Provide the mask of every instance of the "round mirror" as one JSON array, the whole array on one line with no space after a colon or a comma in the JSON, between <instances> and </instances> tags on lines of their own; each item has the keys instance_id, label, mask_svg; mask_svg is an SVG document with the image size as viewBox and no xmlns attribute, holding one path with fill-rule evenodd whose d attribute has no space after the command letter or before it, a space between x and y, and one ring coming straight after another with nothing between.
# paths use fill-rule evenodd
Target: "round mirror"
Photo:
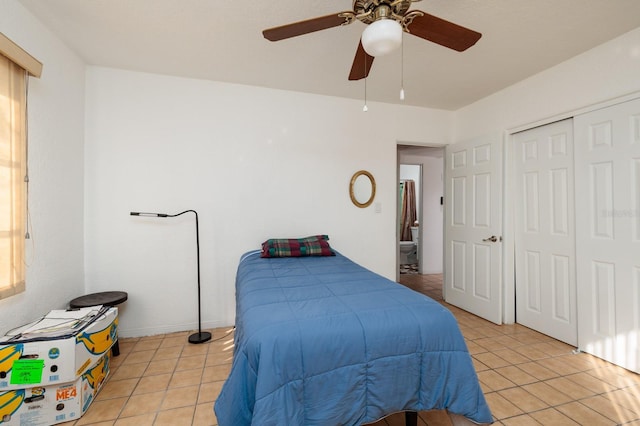
<instances>
[{"instance_id":1,"label":"round mirror","mask_svg":"<svg viewBox=\"0 0 640 426\"><path fill-rule=\"evenodd\" d=\"M376 190L376 185L375 180L371 174L364 170L362 170L355 173L351 179L349 191L351 200L357 207L364 208L369 206L374 201Z\"/></svg>"}]
</instances>

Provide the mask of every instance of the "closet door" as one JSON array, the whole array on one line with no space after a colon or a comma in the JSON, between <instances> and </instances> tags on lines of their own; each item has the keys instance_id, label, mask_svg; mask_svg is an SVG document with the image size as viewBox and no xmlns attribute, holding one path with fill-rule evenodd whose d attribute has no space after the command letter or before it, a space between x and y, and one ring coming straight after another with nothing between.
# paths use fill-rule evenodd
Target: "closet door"
<instances>
[{"instance_id":1,"label":"closet door","mask_svg":"<svg viewBox=\"0 0 640 426\"><path fill-rule=\"evenodd\" d=\"M573 125L572 120L565 120L514 134L514 186L516 190L514 195L515 215L514 219L515 237L516 289L516 318L517 322L569 344L577 346L574 214Z\"/></svg>"},{"instance_id":2,"label":"closet door","mask_svg":"<svg viewBox=\"0 0 640 426\"><path fill-rule=\"evenodd\" d=\"M577 273L579 312L578 317L578 342L581 349L633 371L640 372L640 349L639 344L640 322L640 98L575 117L576 225Z\"/></svg>"}]
</instances>

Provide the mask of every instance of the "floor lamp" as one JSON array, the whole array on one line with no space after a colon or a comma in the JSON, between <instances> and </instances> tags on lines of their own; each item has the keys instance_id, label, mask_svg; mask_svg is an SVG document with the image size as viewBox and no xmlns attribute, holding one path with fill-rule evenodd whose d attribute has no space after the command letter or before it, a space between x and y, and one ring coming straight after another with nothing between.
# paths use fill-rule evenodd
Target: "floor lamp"
<instances>
[{"instance_id":1,"label":"floor lamp","mask_svg":"<svg viewBox=\"0 0 640 426\"><path fill-rule=\"evenodd\" d=\"M203 332L201 326L201 311L200 268L199 238L198 213L194 210L186 210L176 214L157 213L135 212L130 212L130 216L159 217L164 218L171 217L175 217L191 212L195 214L196 234L197 264L197 279L198 301L198 332L189 336L188 341L194 344L203 343L210 340L212 336L210 332Z\"/></svg>"}]
</instances>

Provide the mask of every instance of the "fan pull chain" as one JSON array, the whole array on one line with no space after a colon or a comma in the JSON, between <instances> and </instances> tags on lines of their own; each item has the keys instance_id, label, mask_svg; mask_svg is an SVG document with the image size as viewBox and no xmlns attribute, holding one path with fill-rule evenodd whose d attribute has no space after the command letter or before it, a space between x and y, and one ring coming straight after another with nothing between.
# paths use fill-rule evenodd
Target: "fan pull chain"
<instances>
[{"instance_id":1,"label":"fan pull chain","mask_svg":"<svg viewBox=\"0 0 640 426\"><path fill-rule=\"evenodd\" d=\"M365 54L364 65L365 70L364 87L364 101L363 112L367 112L368 111L367 100L367 75L366 71L367 67L367 57Z\"/></svg>"},{"instance_id":2,"label":"fan pull chain","mask_svg":"<svg viewBox=\"0 0 640 426\"><path fill-rule=\"evenodd\" d=\"M400 96L400 100L403 101L405 100L404 81L404 32L403 30L401 41L401 85Z\"/></svg>"},{"instance_id":3,"label":"fan pull chain","mask_svg":"<svg viewBox=\"0 0 640 426\"><path fill-rule=\"evenodd\" d=\"M368 111L367 100L367 79L365 76L365 82L364 101L363 112L367 112Z\"/></svg>"}]
</instances>

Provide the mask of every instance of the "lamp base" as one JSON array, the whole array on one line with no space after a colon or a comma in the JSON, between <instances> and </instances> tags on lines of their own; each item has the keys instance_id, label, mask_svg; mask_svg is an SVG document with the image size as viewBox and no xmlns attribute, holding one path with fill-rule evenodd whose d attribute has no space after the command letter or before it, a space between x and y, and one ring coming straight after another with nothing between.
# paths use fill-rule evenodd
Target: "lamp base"
<instances>
[{"instance_id":1,"label":"lamp base","mask_svg":"<svg viewBox=\"0 0 640 426\"><path fill-rule=\"evenodd\" d=\"M198 332L189 336L188 341L193 344L197 344L206 342L210 340L212 336L210 332Z\"/></svg>"}]
</instances>

